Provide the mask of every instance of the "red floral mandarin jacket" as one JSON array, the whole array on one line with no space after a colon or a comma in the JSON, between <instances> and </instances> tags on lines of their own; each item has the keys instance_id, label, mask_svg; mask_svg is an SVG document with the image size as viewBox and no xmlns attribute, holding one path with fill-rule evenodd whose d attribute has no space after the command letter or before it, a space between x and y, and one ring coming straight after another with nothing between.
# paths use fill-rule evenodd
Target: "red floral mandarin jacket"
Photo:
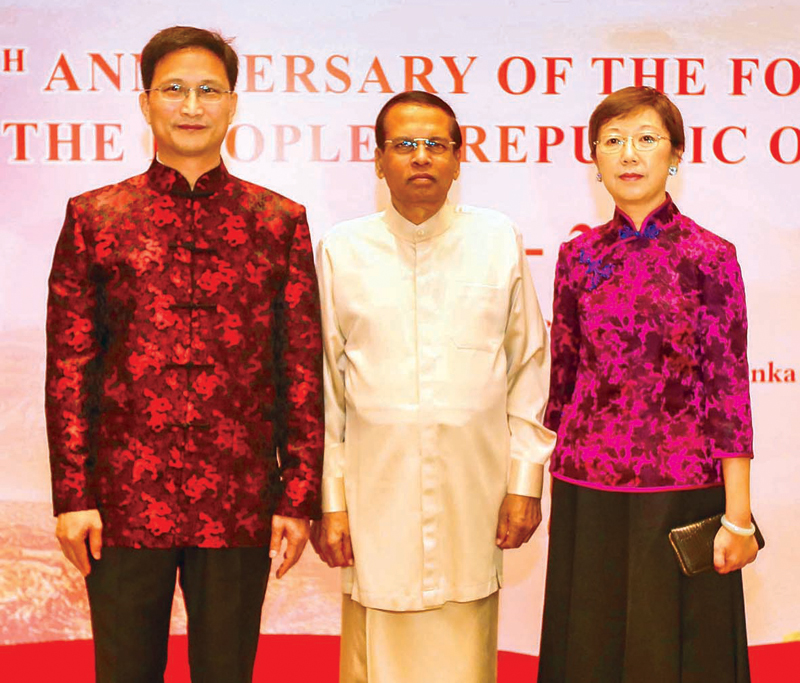
<instances>
[{"instance_id":1,"label":"red floral mandarin jacket","mask_svg":"<svg viewBox=\"0 0 800 683\"><path fill-rule=\"evenodd\" d=\"M233 177L222 165L200 177L193 191L181 174L155 161L146 173L71 199L53 260L48 301L46 407L55 513L95 508L102 511L105 545L150 548L251 546L269 543L271 513L296 517L318 517L323 438L319 304L309 232L303 207L268 190Z\"/></svg>"}]
</instances>

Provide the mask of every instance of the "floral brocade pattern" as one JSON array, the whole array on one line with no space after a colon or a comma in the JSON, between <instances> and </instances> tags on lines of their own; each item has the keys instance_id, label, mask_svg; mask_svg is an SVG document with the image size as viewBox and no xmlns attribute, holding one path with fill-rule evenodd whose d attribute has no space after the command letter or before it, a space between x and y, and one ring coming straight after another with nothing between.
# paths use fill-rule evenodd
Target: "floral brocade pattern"
<instances>
[{"instance_id":1,"label":"floral brocade pattern","mask_svg":"<svg viewBox=\"0 0 800 683\"><path fill-rule=\"evenodd\" d=\"M317 518L323 444L319 300L309 232L303 207L265 189L230 176L222 164L200 178L194 189L175 171L155 162L146 173L70 200L54 258L48 299L46 409L55 513L96 508L102 512L106 545L161 548L184 546L217 547L264 545L269 542L271 514Z\"/></svg>"},{"instance_id":2,"label":"floral brocade pattern","mask_svg":"<svg viewBox=\"0 0 800 683\"><path fill-rule=\"evenodd\" d=\"M592 487L636 490L703 487L722 484L721 459L725 457L752 457L752 429L746 349L747 331L744 289L734 246L682 216L669 197L636 231L627 216L617 209L613 220L560 247L555 282L552 340L551 388L545 423L559 435L551 463L552 476Z\"/></svg>"}]
</instances>

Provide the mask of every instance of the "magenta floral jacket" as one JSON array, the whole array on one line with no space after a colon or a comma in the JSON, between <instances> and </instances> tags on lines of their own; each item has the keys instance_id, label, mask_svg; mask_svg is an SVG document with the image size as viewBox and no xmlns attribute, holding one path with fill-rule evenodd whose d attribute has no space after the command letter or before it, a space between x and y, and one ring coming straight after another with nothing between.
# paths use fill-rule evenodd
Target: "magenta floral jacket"
<instances>
[{"instance_id":1,"label":"magenta floral jacket","mask_svg":"<svg viewBox=\"0 0 800 683\"><path fill-rule=\"evenodd\" d=\"M551 386L545 424L559 434L551 464L553 477L589 487L639 491L704 487L722 485L721 457L752 457L752 429L746 349L747 331L744 289L734 246L682 216L670 198L647 218L638 233L629 218L618 209L610 222L562 245L557 264L553 309Z\"/></svg>"},{"instance_id":2,"label":"magenta floral jacket","mask_svg":"<svg viewBox=\"0 0 800 683\"><path fill-rule=\"evenodd\" d=\"M297 517L318 517L323 438L321 355L318 291L304 207L265 189L232 177L222 164L199 179L193 191L181 174L154 161L146 173L71 199L52 264L48 299L46 408L55 513L99 508L104 524L105 545L160 548L187 546L212 547L264 545L269 542L271 513Z\"/></svg>"}]
</instances>

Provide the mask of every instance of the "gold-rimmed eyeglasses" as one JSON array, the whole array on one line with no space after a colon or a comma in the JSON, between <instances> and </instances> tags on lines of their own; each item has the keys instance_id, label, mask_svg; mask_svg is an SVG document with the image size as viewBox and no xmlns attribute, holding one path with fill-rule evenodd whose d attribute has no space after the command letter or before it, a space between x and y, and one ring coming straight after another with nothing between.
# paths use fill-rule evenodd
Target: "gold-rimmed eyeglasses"
<instances>
[{"instance_id":1,"label":"gold-rimmed eyeglasses","mask_svg":"<svg viewBox=\"0 0 800 683\"><path fill-rule=\"evenodd\" d=\"M410 154L418 149L420 145L427 151L434 155L443 155L451 146L455 146L456 142L437 138L431 138L419 137L417 138L403 138L389 139L385 140L384 145L389 147L394 153L402 155Z\"/></svg>"},{"instance_id":2,"label":"gold-rimmed eyeglasses","mask_svg":"<svg viewBox=\"0 0 800 683\"><path fill-rule=\"evenodd\" d=\"M670 137L650 132L642 132L632 135L626 136L614 133L603 135L593 143L597 150L605 154L615 154L620 152L627 143L630 139L635 149L641 152L646 152L654 150L658 145L661 140L670 140Z\"/></svg>"},{"instance_id":3,"label":"gold-rimmed eyeglasses","mask_svg":"<svg viewBox=\"0 0 800 683\"><path fill-rule=\"evenodd\" d=\"M199 101L205 103L216 103L221 101L224 95L233 93L233 90L222 90L210 85L205 84L194 87L190 87L177 83L173 83L155 88L146 89L144 92L158 92L163 99L172 102L179 102L184 100L188 97L190 92L194 91Z\"/></svg>"}]
</instances>

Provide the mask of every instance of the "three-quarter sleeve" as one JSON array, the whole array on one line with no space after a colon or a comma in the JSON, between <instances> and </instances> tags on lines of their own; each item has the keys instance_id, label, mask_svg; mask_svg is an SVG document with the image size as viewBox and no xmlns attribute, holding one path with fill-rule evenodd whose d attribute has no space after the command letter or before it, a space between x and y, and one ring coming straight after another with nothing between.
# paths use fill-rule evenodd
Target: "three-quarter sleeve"
<instances>
[{"instance_id":1,"label":"three-quarter sleeve","mask_svg":"<svg viewBox=\"0 0 800 683\"><path fill-rule=\"evenodd\" d=\"M699 338L701 349L701 370L703 379L705 403L704 411L705 431L711 457L752 457L752 421L749 391L749 373L747 355L747 322L745 296L741 272L734 245L726 243L716 250L712 258L701 266L702 283Z\"/></svg>"},{"instance_id":2,"label":"three-quarter sleeve","mask_svg":"<svg viewBox=\"0 0 800 683\"><path fill-rule=\"evenodd\" d=\"M559 249L554 285L553 312L551 331L551 364L549 397L545 419L545 425L554 432L558 431L564 407L570 402L575 386L580 350L580 326L575 285L571 281L567 263L569 244L565 242Z\"/></svg>"},{"instance_id":3,"label":"three-quarter sleeve","mask_svg":"<svg viewBox=\"0 0 800 683\"><path fill-rule=\"evenodd\" d=\"M297 220L289 251L287 279L278 308L280 312L275 333L282 338L278 366L281 370L279 402L284 406L283 416L285 435L281 456L281 472L284 485L284 493L274 513L280 515L304 518L319 518L324 421L322 395L321 335L318 288L308 225L304 211Z\"/></svg>"}]
</instances>

